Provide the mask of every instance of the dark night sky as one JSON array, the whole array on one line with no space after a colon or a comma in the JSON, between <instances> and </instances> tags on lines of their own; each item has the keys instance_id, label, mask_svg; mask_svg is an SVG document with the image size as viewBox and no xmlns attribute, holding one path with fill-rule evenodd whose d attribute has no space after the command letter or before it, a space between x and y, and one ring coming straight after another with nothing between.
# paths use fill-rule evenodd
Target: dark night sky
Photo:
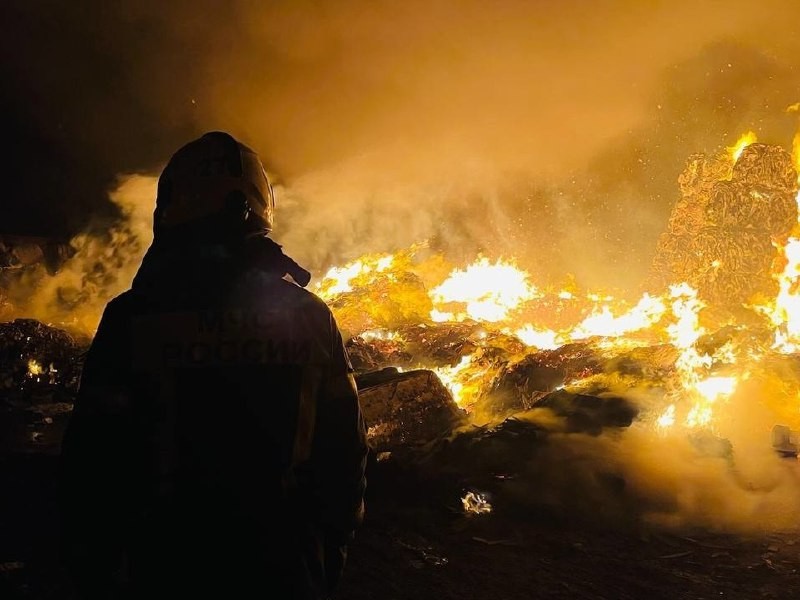
<instances>
[{"instance_id":1,"label":"dark night sky","mask_svg":"<svg viewBox=\"0 0 800 600\"><path fill-rule=\"evenodd\" d=\"M762 140L790 146L799 117L785 109L800 100L800 4L794 0L754 2L564 1L325 2L90 0L71 3L39 0L7 0L0 5L1 109L7 131L4 198L0 207L0 232L71 235L116 211L107 196L122 174L156 172L176 148L207 129L226 129L259 150L279 185L277 237L313 269L369 251L393 250L429 238L449 249L518 255L529 269L543 277L566 272L625 283L642 273L677 192L676 178L688 154L732 144L743 130L754 129ZM596 263L586 266L586 247Z\"/></svg>"}]
</instances>

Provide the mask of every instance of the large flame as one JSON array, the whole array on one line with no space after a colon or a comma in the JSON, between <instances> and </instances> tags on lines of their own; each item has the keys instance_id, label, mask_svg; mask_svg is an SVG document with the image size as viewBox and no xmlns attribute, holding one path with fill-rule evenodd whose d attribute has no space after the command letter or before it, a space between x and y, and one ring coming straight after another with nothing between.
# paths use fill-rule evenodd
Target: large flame
<instances>
[{"instance_id":1,"label":"large flame","mask_svg":"<svg viewBox=\"0 0 800 600\"><path fill-rule=\"evenodd\" d=\"M586 338L596 336L618 337L630 332L636 331L650 327L659 321L666 311L666 307L662 299L645 293L638 303L630 310L618 316L614 316L612 307L607 304L602 305L599 310L595 309L593 314L580 323L572 332L570 337L574 339Z\"/></svg>"},{"instance_id":2,"label":"large flame","mask_svg":"<svg viewBox=\"0 0 800 600\"><path fill-rule=\"evenodd\" d=\"M329 300L341 293L352 291L354 286L362 286L369 285L375 278L389 269L395 261L395 256L391 254L375 254L364 256L341 267L331 267L316 288L316 293L325 300Z\"/></svg>"},{"instance_id":3,"label":"large flame","mask_svg":"<svg viewBox=\"0 0 800 600\"><path fill-rule=\"evenodd\" d=\"M779 256L784 268L776 276L779 287L779 291L773 305L765 309L775 327L775 337L774 348L786 353L797 352L800 347L800 221L793 228L792 234L783 246L778 246ZM800 130L793 138L792 156L798 176L798 183L800 188ZM796 198L798 213L800 219L800 189Z\"/></svg>"},{"instance_id":4,"label":"large flame","mask_svg":"<svg viewBox=\"0 0 800 600\"><path fill-rule=\"evenodd\" d=\"M497 322L507 319L510 312L519 307L521 303L537 297L537 288L529 283L529 274L511 262L499 260L492 264L485 256L463 269L455 269L447 279L430 292L435 307L431 314L433 321L461 321L467 318L489 322ZM449 304L464 306L451 312L440 309Z\"/></svg>"},{"instance_id":5,"label":"large flame","mask_svg":"<svg viewBox=\"0 0 800 600\"><path fill-rule=\"evenodd\" d=\"M734 145L728 148L729 155L734 163L737 159L738 160L745 148L753 143L757 142L757 136L753 131L748 131L740 136L740 137Z\"/></svg>"}]
</instances>

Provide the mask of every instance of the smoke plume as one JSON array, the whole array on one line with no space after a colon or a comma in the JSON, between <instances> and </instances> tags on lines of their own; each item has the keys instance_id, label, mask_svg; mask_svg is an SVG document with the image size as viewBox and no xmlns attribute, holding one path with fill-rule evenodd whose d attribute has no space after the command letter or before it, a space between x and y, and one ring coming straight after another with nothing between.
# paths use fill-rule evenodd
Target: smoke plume
<instances>
[{"instance_id":1,"label":"smoke plume","mask_svg":"<svg viewBox=\"0 0 800 600\"><path fill-rule=\"evenodd\" d=\"M317 271L367 251L393 250L427 238L458 257L479 250L516 257L541 280L571 272L588 285L635 286L644 272L675 195L675 180L687 155L731 144L744 129L756 129L762 141L790 145L797 118L784 109L797 101L800 8L791 0L669 3L504 1L490 5L472 0L434 2L269 2L150 2L84 2L78 7L41 2L8 2L2 9L10 33L3 38L3 105L14 118L13 181L3 208L5 226L21 233L37 228L72 237L98 216L120 216L107 194L120 173L158 171L175 149L206 130L225 129L260 151L281 188L276 236L291 253Z\"/></svg>"}]
</instances>

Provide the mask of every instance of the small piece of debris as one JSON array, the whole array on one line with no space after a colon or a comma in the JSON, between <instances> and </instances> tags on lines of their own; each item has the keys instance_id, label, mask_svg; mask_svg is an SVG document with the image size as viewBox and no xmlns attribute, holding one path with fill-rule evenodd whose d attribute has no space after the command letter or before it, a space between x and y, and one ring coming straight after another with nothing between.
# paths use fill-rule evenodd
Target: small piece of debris
<instances>
[{"instance_id":1,"label":"small piece of debris","mask_svg":"<svg viewBox=\"0 0 800 600\"><path fill-rule=\"evenodd\" d=\"M685 557L690 555L693 554L693 551L687 551L683 552L666 555L660 556L659 559L671 559Z\"/></svg>"},{"instance_id":2,"label":"small piece of debris","mask_svg":"<svg viewBox=\"0 0 800 600\"><path fill-rule=\"evenodd\" d=\"M506 539L490 540L482 537L474 536L471 538L475 541L488 545L498 545L515 546L520 545L518 540L510 539Z\"/></svg>"}]
</instances>

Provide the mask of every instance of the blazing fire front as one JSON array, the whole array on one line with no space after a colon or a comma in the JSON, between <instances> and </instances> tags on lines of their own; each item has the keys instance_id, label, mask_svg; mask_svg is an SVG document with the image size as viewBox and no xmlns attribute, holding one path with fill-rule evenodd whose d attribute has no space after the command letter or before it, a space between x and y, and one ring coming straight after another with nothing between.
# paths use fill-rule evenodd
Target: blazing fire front
<instances>
[{"instance_id":1,"label":"blazing fire front","mask_svg":"<svg viewBox=\"0 0 800 600\"><path fill-rule=\"evenodd\" d=\"M626 427L652 440L685 437L698 455L713 459L770 448L784 456L797 456L795 429L800 429L800 365L797 361L799 272L798 177L800 166L797 137L792 151L758 142L750 132L722 156L691 156L679 181L682 194L657 245L650 275L639 297L623 297L606 290L542 287L513 259L482 257L442 279L430 279L442 258L421 245L400 253L367 255L328 272L315 291L331 305L343 329L353 336L348 345L355 364L362 369L394 368L398 372L430 369L438 375L471 425L484 427L518 417L552 432L596 435ZM388 450L398 441L390 423L401 414L389 411L371 431L374 441ZM436 413L443 427L453 418L432 401L427 414ZM463 497L464 509L478 513L471 492Z\"/></svg>"},{"instance_id":2,"label":"blazing fire front","mask_svg":"<svg viewBox=\"0 0 800 600\"><path fill-rule=\"evenodd\" d=\"M327 271L312 287L330 306L347 340L375 452L442 473L456 473L463 510L482 515L512 500L503 486L514 480L531 482L526 498L569 505L583 485L611 505L620 505L620 496L596 486L599 473L625 482L625 491L649 521L664 524L700 523L726 527L793 523L800 514L799 476L781 457L795 457L800 420L800 211L800 133L791 150L760 142L751 132L722 154L690 156L677 184L681 194L655 247L649 276L636 293L583 288L571 279L564 286L540 285L513 257L478 256L470 264L452 265L431 243L423 242L397 252L368 254ZM187 321L188 334L165 341L164 360L202 364L235 358L307 353L309 348L285 348L251 333L259 328L244 315L196 315ZM21 363L4 381L7 389L29 390L41 380L57 386L58 374L75 372L23 343L12 326L9 330ZM102 306L108 297L98 297L94 278L90 288L75 286L60 296L61 305ZM198 346L197 334L210 329L231 331L231 338L218 348ZM92 273L91 262L75 262L88 254L77 252L71 268ZM146 248L140 239L123 248Z\"/></svg>"},{"instance_id":3,"label":"blazing fire front","mask_svg":"<svg viewBox=\"0 0 800 600\"><path fill-rule=\"evenodd\" d=\"M759 143L749 132L725 156L692 156L680 178L683 197L676 203L666 231L659 240L647 291L631 302L606 292L539 288L526 271L510 259L479 258L472 264L453 270L445 280L426 285L429 263L440 260L423 246L394 254L366 255L344 266L332 268L317 285L316 292L330 303L342 327L352 335L357 354L368 348L381 358L373 366L434 369L453 394L459 406L476 416L490 406L499 381L528 357L576 344L609 357L641 356L654 347L669 358L669 374L658 379L641 376L628 383L660 385L664 390L664 406L647 416L658 429L676 425L714 429L716 414L743 383L764 372L764 365L794 352L800 331L798 297L798 152ZM604 367L565 373L550 386L597 394L617 385L632 375ZM424 336L409 328L424 326L432 342L441 330L468 333L451 352L425 346ZM798 426L791 407L797 399L789 393L782 414Z\"/></svg>"}]
</instances>

